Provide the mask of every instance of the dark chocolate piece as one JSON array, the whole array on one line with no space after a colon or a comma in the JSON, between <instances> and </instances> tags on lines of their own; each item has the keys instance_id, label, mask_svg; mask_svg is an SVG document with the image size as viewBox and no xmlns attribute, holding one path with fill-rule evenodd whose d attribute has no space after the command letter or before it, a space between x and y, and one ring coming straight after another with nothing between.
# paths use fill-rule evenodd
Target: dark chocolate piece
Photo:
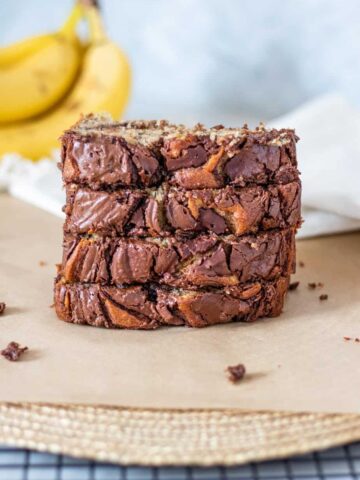
<instances>
[{"instance_id":1,"label":"dark chocolate piece","mask_svg":"<svg viewBox=\"0 0 360 480\"><path fill-rule=\"evenodd\" d=\"M236 383L243 379L245 375L246 371L245 367L242 363L234 366L228 366L226 370L228 374L228 378L232 383Z\"/></svg>"},{"instance_id":2,"label":"dark chocolate piece","mask_svg":"<svg viewBox=\"0 0 360 480\"><path fill-rule=\"evenodd\" d=\"M1 316L4 312L6 308L6 304L4 302L0 302L0 314Z\"/></svg>"},{"instance_id":3,"label":"dark chocolate piece","mask_svg":"<svg viewBox=\"0 0 360 480\"><path fill-rule=\"evenodd\" d=\"M322 301L324 301L328 299L328 295L326 294L322 294L319 296L319 300Z\"/></svg>"},{"instance_id":4,"label":"dark chocolate piece","mask_svg":"<svg viewBox=\"0 0 360 480\"><path fill-rule=\"evenodd\" d=\"M300 283L299 281L296 281L291 283L290 282L289 289L287 290L292 291L293 291L297 289Z\"/></svg>"},{"instance_id":5,"label":"dark chocolate piece","mask_svg":"<svg viewBox=\"0 0 360 480\"><path fill-rule=\"evenodd\" d=\"M81 282L114 285L153 282L184 288L208 286L218 287L236 285L257 280L269 280L282 276L287 276L294 272L295 264L295 229L282 230L240 237L228 236L224 237L201 235L192 239L165 239L153 238L137 239L102 237L93 236L81 238L70 235L65 236L63 260L60 272L66 282L70 283Z\"/></svg>"},{"instance_id":6,"label":"dark chocolate piece","mask_svg":"<svg viewBox=\"0 0 360 480\"><path fill-rule=\"evenodd\" d=\"M12 361L18 361L23 353L27 350L28 350L28 347L21 347L18 343L13 341L9 343L5 349L1 350L1 355L5 357L7 360Z\"/></svg>"},{"instance_id":7,"label":"dark chocolate piece","mask_svg":"<svg viewBox=\"0 0 360 480\"><path fill-rule=\"evenodd\" d=\"M61 166L65 182L88 185L94 188L129 186L141 188L158 185L163 181L168 181L172 184L187 189L218 188L230 185L246 186L250 184L285 183L298 179L298 175L295 145L297 138L293 130L266 130L262 125L252 131L246 126L239 128L206 128L200 124L190 129L180 125L173 125L165 121L112 122L108 117L89 115L63 134L62 141L63 145Z\"/></svg>"},{"instance_id":8,"label":"dark chocolate piece","mask_svg":"<svg viewBox=\"0 0 360 480\"><path fill-rule=\"evenodd\" d=\"M102 286L98 284L65 284L61 278L55 283L55 306L58 317L67 322L110 328L149 329L154 329L162 325L187 325L193 327L203 327L216 324L237 321L252 321L265 316L276 316L280 314L283 307L284 297L288 287L288 278L281 277L274 281L250 283L241 287L230 287L223 289L178 290L149 284L142 286L120 287Z\"/></svg>"},{"instance_id":9,"label":"dark chocolate piece","mask_svg":"<svg viewBox=\"0 0 360 480\"><path fill-rule=\"evenodd\" d=\"M208 189L188 191L166 186L153 190L119 190L115 192L97 191L71 185L67 187L67 197L65 231L75 234L86 234L97 233L103 235L153 236L158 237L168 236L172 234L192 235L204 232L220 234L233 234L237 236L253 232L268 230L277 228L298 227L301 222L300 202L301 190L299 181L282 185L271 185L266 188L258 186L245 188L227 187L223 189Z\"/></svg>"},{"instance_id":10,"label":"dark chocolate piece","mask_svg":"<svg viewBox=\"0 0 360 480\"><path fill-rule=\"evenodd\" d=\"M156 184L161 177L161 169L159 161L150 149L128 144L122 139L105 137L92 137L88 135L83 136L67 134L63 138L62 163L63 179L67 181L85 183L94 187L105 186L150 186Z\"/></svg>"}]
</instances>

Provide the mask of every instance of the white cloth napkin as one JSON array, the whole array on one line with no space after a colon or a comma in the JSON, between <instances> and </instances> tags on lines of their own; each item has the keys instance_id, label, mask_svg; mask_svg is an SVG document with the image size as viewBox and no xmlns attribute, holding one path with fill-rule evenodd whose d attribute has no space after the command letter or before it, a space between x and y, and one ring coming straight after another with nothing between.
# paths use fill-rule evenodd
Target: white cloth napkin
<instances>
[{"instance_id":1,"label":"white cloth napkin","mask_svg":"<svg viewBox=\"0 0 360 480\"><path fill-rule=\"evenodd\" d=\"M298 145L298 157L303 183L303 216L305 221L299 233L299 237L307 237L360 229L360 113L351 107L341 96L329 95L315 100L272 122L271 126L280 127L294 127L301 139ZM62 187L60 173L57 168L58 152L54 152L54 157L34 163L13 154L5 155L0 164L0 188L6 189L14 196L59 216L63 215L61 208L65 202L65 196Z\"/></svg>"},{"instance_id":2,"label":"white cloth napkin","mask_svg":"<svg viewBox=\"0 0 360 480\"><path fill-rule=\"evenodd\" d=\"M60 172L57 166L59 159L59 152L55 151L52 158L45 158L37 162L33 162L23 158L16 154L6 154L0 161L0 190L7 190L11 195L24 201L30 203L51 213L58 216L63 216L62 207L65 203L65 194L62 188L62 181Z\"/></svg>"},{"instance_id":3,"label":"white cloth napkin","mask_svg":"<svg viewBox=\"0 0 360 480\"><path fill-rule=\"evenodd\" d=\"M286 126L294 127L300 139L297 145L298 159L302 177L303 193L302 198L304 223L297 236L304 237L341 232L360 229L360 113L353 108L339 95L327 95L310 102L271 123L271 125L280 128Z\"/></svg>"}]
</instances>

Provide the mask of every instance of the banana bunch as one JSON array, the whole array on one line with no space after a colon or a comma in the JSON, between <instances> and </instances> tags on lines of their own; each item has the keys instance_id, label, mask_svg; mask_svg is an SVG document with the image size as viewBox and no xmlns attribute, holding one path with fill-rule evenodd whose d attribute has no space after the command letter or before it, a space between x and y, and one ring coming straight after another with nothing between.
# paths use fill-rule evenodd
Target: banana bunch
<instances>
[{"instance_id":1,"label":"banana bunch","mask_svg":"<svg viewBox=\"0 0 360 480\"><path fill-rule=\"evenodd\" d=\"M88 0L80 0L75 5L69 17L61 29L57 33L35 37L0 50L0 155L16 152L28 158L35 160L48 155L55 148L59 146L58 139L62 132L77 121L81 115L93 112L108 111L115 118L119 118L124 110L129 96L131 79L129 64L125 55L106 35L99 10L95 2ZM89 37L85 44L77 37L77 25L84 18L88 23Z\"/></svg>"}]
</instances>

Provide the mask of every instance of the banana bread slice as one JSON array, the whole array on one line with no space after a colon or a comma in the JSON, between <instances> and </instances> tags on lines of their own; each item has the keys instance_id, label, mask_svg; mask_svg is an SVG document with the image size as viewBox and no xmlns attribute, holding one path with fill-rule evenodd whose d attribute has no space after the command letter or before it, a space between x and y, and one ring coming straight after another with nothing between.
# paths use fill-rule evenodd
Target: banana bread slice
<instances>
[{"instance_id":1,"label":"banana bread slice","mask_svg":"<svg viewBox=\"0 0 360 480\"><path fill-rule=\"evenodd\" d=\"M122 237L101 237L94 235L79 237L69 234L65 236L62 264L59 269L59 273L67 283L98 283L104 285L118 285L153 282L171 286L189 289L208 286L219 287L233 286L256 280L271 280L294 273L295 267L295 228L240 237L209 235L201 235L192 239L156 238L151 237L134 239Z\"/></svg>"},{"instance_id":2,"label":"banana bread slice","mask_svg":"<svg viewBox=\"0 0 360 480\"><path fill-rule=\"evenodd\" d=\"M98 191L72 184L67 186L67 203L65 207L66 219L64 230L74 234L97 233L103 235L149 236L162 237L176 234L193 235L205 232L219 234L233 234L237 236L249 233L277 228L298 227L301 222L300 200L301 196L301 186L299 180L287 184L246 187L226 187L222 189L185 190L165 185L156 189L137 190L121 189L113 192L105 191Z\"/></svg>"},{"instance_id":3,"label":"banana bread slice","mask_svg":"<svg viewBox=\"0 0 360 480\"><path fill-rule=\"evenodd\" d=\"M225 128L221 126L207 128L199 124L191 128L180 125L174 125L166 121L149 121L115 122L107 115L88 115L64 133L62 137L62 157L61 166L64 181L68 183L77 183L97 188L128 186L140 188L159 185L163 180L187 189L218 188L230 185L246 186L251 184L288 183L298 178L296 154L296 143L298 139L293 130L287 129L278 130L272 129L268 130L262 125L253 130L249 129L246 125L241 128Z\"/></svg>"},{"instance_id":4,"label":"banana bread slice","mask_svg":"<svg viewBox=\"0 0 360 480\"><path fill-rule=\"evenodd\" d=\"M113 286L104 286L97 284L66 284L60 276L55 283L55 307L58 317L65 321L78 324L86 324L99 327L137 329L155 329L163 325L185 325L193 327L202 327L236 321L253 321L261 317L270 316L277 316L282 312L284 297L288 287L288 277L281 277L273 281L252 283L239 287L229 287L221 289L207 289L189 290L161 287L150 283L140 286L119 287Z\"/></svg>"}]
</instances>

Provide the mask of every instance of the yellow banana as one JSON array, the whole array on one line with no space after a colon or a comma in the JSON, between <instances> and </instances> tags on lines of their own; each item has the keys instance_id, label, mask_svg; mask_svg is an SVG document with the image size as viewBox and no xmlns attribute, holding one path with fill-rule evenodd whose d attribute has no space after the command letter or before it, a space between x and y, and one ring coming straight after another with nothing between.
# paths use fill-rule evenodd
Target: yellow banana
<instances>
[{"instance_id":1,"label":"yellow banana","mask_svg":"<svg viewBox=\"0 0 360 480\"><path fill-rule=\"evenodd\" d=\"M119 118L125 107L128 99L130 88L130 68L126 56L116 45L107 39L104 33L99 12L95 7L86 7L91 33L90 43L84 54L83 63L80 73L74 86L69 94L61 104L47 113L35 119L6 126L0 126L0 155L10 152L17 152L28 158L35 159L48 155L52 149L59 146L58 138L64 130L76 122L82 114L107 111L115 118Z\"/></svg>"},{"instance_id":2,"label":"yellow banana","mask_svg":"<svg viewBox=\"0 0 360 480\"><path fill-rule=\"evenodd\" d=\"M0 49L0 122L4 123L26 119L39 114L47 110L63 98L75 80L81 63L81 45L76 35L76 26L82 15L82 7L76 4L64 26L56 33L34 37L10 46Z\"/></svg>"}]
</instances>

